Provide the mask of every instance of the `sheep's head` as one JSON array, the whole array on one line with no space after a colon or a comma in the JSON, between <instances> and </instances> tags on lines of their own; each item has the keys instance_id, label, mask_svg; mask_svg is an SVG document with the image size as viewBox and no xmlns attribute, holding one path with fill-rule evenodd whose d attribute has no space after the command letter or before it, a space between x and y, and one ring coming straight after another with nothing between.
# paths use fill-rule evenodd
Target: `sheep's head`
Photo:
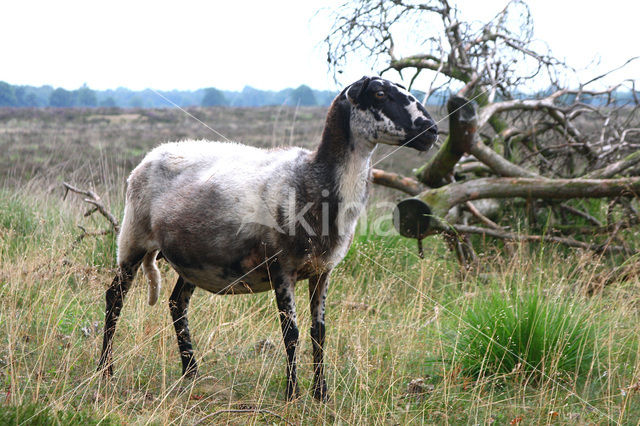
<instances>
[{"instance_id":1,"label":"sheep's head","mask_svg":"<svg viewBox=\"0 0 640 426\"><path fill-rule=\"evenodd\" d=\"M437 138L437 126L422 104L402 86L378 77L364 77L343 90L342 95L351 103L350 122L350 129L352 134L357 137L361 137L373 143L382 143L390 145L407 146L422 151L428 150Z\"/></svg>"}]
</instances>

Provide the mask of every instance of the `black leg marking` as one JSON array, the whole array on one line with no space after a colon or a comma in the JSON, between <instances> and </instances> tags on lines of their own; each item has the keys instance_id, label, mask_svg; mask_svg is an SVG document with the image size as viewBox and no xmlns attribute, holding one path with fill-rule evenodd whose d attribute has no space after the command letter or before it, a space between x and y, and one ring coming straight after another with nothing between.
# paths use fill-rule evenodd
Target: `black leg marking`
<instances>
[{"instance_id":1,"label":"black leg marking","mask_svg":"<svg viewBox=\"0 0 640 426\"><path fill-rule=\"evenodd\" d=\"M180 276L169 299L169 306L177 338L182 364L182 375L188 377L194 377L197 373L197 363L194 356L188 324L187 314L189 302L195 288L193 284L187 282Z\"/></svg>"},{"instance_id":2,"label":"black leg marking","mask_svg":"<svg viewBox=\"0 0 640 426\"><path fill-rule=\"evenodd\" d=\"M318 275L309 278L309 289L311 320L311 337L313 349L314 385L314 398L320 401L326 401L328 398L328 394L326 382L324 376L323 350L325 339L325 323L324 319L325 313L325 303L329 281L329 272Z\"/></svg>"},{"instance_id":3,"label":"black leg marking","mask_svg":"<svg viewBox=\"0 0 640 426\"><path fill-rule=\"evenodd\" d=\"M297 383L296 364L296 352L298 343L299 333L297 323L296 311L294 295L295 275L280 273L274 277L274 287L284 341L287 357L287 382L286 395L288 400L292 400L298 397L299 391Z\"/></svg>"},{"instance_id":4,"label":"black leg marking","mask_svg":"<svg viewBox=\"0 0 640 426\"><path fill-rule=\"evenodd\" d=\"M105 321L102 350L97 371L102 371L104 375L108 377L113 375L112 356L112 344L117 322L123 305L124 298L131 286L132 281L139 266L142 256L133 264L125 264L120 266L111 285L107 290L105 295L106 301Z\"/></svg>"}]
</instances>

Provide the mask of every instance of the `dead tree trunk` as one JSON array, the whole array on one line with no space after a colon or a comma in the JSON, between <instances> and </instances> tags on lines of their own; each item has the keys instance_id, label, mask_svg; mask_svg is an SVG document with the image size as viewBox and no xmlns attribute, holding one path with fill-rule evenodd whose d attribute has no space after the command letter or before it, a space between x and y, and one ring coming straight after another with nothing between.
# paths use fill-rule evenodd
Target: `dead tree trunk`
<instances>
[{"instance_id":1,"label":"dead tree trunk","mask_svg":"<svg viewBox=\"0 0 640 426\"><path fill-rule=\"evenodd\" d=\"M449 122L450 132L444 143L427 164L417 171L418 179L427 186L432 188L436 188L450 182L449 177L452 175L454 167L463 155L471 150L474 141L477 128L477 119L475 109L472 104L462 97L456 96L452 96L447 103L447 109L449 116Z\"/></svg>"},{"instance_id":2,"label":"dead tree trunk","mask_svg":"<svg viewBox=\"0 0 640 426\"><path fill-rule=\"evenodd\" d=\"M488 178L476 179L462 183L454 183L440 188L428 189L417 196L428 204L434 214L444 217L453 206L469 201L486 198L537 198L559 200L578 198L595 198L625 196L634 196L640 193L640 177L630 177L632 178L609 179L556 179L534 178Z\"/></svg>"}]
</instances>

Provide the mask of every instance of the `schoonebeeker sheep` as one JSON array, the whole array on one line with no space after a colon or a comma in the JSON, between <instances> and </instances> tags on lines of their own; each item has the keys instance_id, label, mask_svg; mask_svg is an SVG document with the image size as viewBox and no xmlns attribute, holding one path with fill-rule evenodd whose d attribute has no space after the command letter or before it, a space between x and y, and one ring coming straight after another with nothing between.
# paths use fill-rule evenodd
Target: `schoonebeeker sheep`
<instances>
[{"instance_id":1,"label":"schoonebeeker sheep","mask_svg":"<svg viewBox=\"0 0 640 426\"><path fill-rule=\"evenodd\" d=\"M187 320L188 303L196 286L216 294L247 294L274 289L287 356L287 399L298 396L295 359L298 340L294 287L297 281L308 279L312 322L311 330L314 372L314 398L321 400L328 398L323 369L323 346L325 338L324 307L330 273L346 254L352 240L358 217L367 200L372 154L377 143L427 150L437 138L437 127L424 107L403 87L378 77L364 77L342 90L329 108L320 144L315 151L293 148L265 150L233 143L194 141L163 144L151 151L133 171L128 179L124 217L118 239L118 271L106 294L104 338L99 368L106 375L112 375L112 340L123 301L140 264L149 281L149 303L154 304L158 298L160 274L155 262L161 255L180 275L168 301L180 350L183 375L194 376L197 370Z\"/></svg>"}]
</instances>

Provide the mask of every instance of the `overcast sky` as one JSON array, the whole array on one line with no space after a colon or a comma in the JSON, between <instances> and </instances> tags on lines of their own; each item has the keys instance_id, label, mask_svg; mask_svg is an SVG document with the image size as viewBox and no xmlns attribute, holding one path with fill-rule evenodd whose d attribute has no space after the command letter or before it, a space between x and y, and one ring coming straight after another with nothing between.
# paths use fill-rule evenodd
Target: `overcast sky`
<instances>
[{"instance_id":1,"label":"overcast sky","mask_svg":"<svg viewBox=\"0 0 640 426\"><path fill-rule=\"evenodd\" d=\"M241 90L245 85L274 90L306 84L316 89L335 89L365 74L373 74L378 71L355 59L346 69L336 85L326 66L326 52L322 42L332 24L327 11L316 14L317 9L335 7L344 1L184 1L178 2L114 0L108 2L19 0L3 2L0 11L0 80L13 84L44 85L74 89L85 83L95 89L126 87L133 89L195 89L212 86L230 90ZM582 78L587 79L603 70L616 67L632 56L640 55L640 37L638 33L640 2L633 0L584 1L570 0L530 0L537 38L548 42L554 53L576 67L583 69ZM494 16L504 5L506 1L488 0L451 0L459 5L467 19L484 20ZM640 77L640 63L616 74L616 80ZM600 65L588 65L598 58Z\"/></svg>"}]
</instances>

